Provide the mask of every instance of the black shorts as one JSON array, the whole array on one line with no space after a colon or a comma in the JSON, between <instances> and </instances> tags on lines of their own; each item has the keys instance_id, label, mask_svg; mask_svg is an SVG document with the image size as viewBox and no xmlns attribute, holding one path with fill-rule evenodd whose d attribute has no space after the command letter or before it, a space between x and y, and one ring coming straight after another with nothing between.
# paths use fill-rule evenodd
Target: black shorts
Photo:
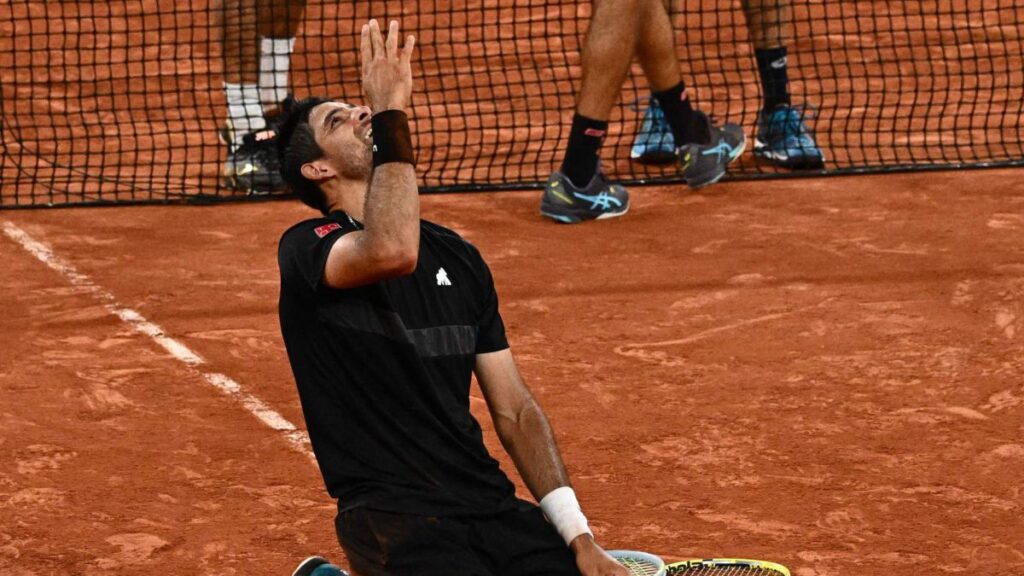
<instances>
[{"instance_id":1,"label":"black shorts","mask_svg":"<svg viewBox=\"0 0 1024 576\"><path fill-rule=\"evenodd\" d=\"M484 518L458 518L405 515L357 508L340 513L335 521L338 538L355 576L580 576L573 554L536 505Z\"/></svg>"}]
</instances>

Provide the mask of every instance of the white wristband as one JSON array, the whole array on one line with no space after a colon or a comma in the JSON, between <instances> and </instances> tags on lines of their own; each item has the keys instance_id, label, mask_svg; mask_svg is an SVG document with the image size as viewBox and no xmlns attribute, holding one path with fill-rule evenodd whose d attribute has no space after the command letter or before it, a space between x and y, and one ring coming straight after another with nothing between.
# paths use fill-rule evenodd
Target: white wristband
<instances>
[{"instance_id":1,"label":"white wristband","mask_svg":"<svg viewBox=\"0 0 1024 576\"><path fill-rule=\"evenodd\" d=\"M567 486L563 486L550 492L540 500L540 506L548 520L556 529L568 546L575 538L583 534L593 534L588 525L587 519L582 512L573 489Z\"/></svg>"}]
</instances>

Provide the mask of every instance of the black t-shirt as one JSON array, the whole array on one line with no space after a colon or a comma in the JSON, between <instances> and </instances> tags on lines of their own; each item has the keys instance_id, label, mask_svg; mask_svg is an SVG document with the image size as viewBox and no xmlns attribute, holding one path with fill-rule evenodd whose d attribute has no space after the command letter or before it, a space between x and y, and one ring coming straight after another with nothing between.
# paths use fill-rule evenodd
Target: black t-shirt
<instances>
[{"instance_id":1,"label":"black t-shirt","mask_svg":"<svg viewBox=\"0 0 1024 576\"><path fill-rule=\"evenodd\" d=\"M323 274L333 242L361 226L340 211L326 217L303 221L285 232L280 242L278 257L281 274L280 323L310 437L328 492L338 500L341 511L362 506L385 511L442 516L494 514L515 507L514 487L483 445L481 429L469 411L469 388L476 355L508 348L491 273L476 248L450 230L426 221L421 221L419 260L414 274L352 289L336 290L323 285Z\"/></svg>"}]
</instances>

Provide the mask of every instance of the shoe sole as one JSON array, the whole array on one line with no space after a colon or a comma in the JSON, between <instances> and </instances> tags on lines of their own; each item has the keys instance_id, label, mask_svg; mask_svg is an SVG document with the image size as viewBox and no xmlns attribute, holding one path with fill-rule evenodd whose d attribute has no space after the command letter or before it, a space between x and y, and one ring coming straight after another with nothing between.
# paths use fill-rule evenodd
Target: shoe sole
<instances>
[{"instance_id":1,"label":"shoe sole","mask_svg":"<svg viewBox=\"0 0 1024 576\"><path fill-rule=\"evenodd\" d=\"M772 152L769 150L766 144L759 140L755 139L754 155L764 159L777 166L788 169L795 170L801 170L820 169L824 167L825 159L823 154L816 156L791 157L783 154Z\"/></svg>"},{"instance_id":2,"label":"shoe sole","mask_svg":"<svg viewBox=\"0 0 1024 576\"><path fill-rule=\"evenodd\" d=\"M560 223L567 224L576 224L591 220L598 220L609 219L623 216L629 212L629 205L627 204L626 208L620 212L605 212L594 218L582 218L575 216L551 212L546 210L542 207L540 211L541 215L552 219Z\"/></svg>"}]
</instances>

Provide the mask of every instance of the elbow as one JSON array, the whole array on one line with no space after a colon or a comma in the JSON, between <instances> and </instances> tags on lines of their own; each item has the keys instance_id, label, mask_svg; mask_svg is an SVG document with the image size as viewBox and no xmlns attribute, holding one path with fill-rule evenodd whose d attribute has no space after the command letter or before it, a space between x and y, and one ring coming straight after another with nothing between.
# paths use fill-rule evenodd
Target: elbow
<instances>
[{"instance_id":1,"label":"elbow","mask_svg":"<svg viewBox=\"0 0 1024 576\"><path fill-rule=\"evenodd\" d=\"M394 266L396 271L399 276L404 276L413 274L418 264L418 250L407 250L395 256L394 261Z\"/></svg>"},{"instance_id":2,"label":"elbow","mask_svg":"<svg viewBox=\"0 0 1024 576\"><path fill-rule=\"evenodd\" d=\"M418 263L418 246L396 246L378 252L375 256L376 266L373 267L382 272L385 277L398 277L412 274L415 270Z\"/></svg>"},{"instance_id":3,"label":"elbow","mask_svg":"<svg viewBox=\"0 0 1024 576\"><path fill-rule=\"evenodd\" d=\"M517 438L527 430L535 429L539 425L543 425L546 421L539 407L535 402L531 401L513 410L505 412L500 412L494 415L495 430L503 444L507 443L514 444Z\"/></svg>"}]
</instances>

